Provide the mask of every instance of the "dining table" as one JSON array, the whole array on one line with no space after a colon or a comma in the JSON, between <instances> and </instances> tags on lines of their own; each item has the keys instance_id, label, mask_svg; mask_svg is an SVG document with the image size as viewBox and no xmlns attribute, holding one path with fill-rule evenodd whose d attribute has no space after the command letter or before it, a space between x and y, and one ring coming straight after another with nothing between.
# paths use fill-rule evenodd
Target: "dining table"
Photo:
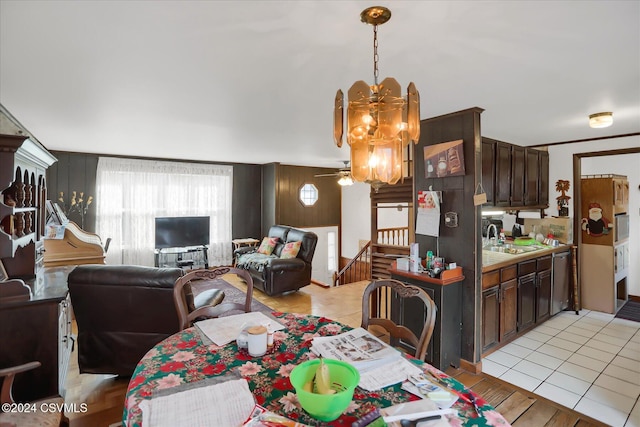
<instances>
[{"instance_id":1,"label":"dining table","mask_svg":"<svg viewBox=\"0 0 640 427\"><path fill-rule=\"evenodd\" d=\"M274 333L274 347L261 357L252 357L238 348L235 340L221 347L210 341L197 327L193 326L173 334L150 349L139 362L130 380L126 394L123 416L123 426L143 427L142 403L161 391L165 395L173 389L178 390L185 385L231 374L238 375L246 380L257 404L272 412L306 425L348 426L374 410L419 399L419 398L401 388L401 383L373 391L356 388L350 405L340 417L332 422L324 423L313 418L301 408L289 378L291 371L299 364L316 356L309 350L315 337L338 335L353 328L326 317L273 311L270 315L285 328ZM409 356L404 357L417 365L425 372L436 377L449 388L472 399L458 399L451 407L457 411L457 415L448 415L449 424L453 426L509 426L505 418L481 397L452 377L432 366ZM474 401L477 407L470 403Z\"/></svg>"}]
</instances>

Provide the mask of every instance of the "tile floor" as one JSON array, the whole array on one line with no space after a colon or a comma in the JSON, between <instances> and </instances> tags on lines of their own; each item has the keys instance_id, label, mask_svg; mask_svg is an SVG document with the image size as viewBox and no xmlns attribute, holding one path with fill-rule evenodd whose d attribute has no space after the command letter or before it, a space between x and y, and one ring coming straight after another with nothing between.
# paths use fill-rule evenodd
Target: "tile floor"
<instances>
[{"instance_id":1,"label":"tile floor","mask_svg":"<svg viewBox=\"0 0 640 427\"><path fill-rule=\"evenodd\" d=\"M616 318L608 314L583 309L578 315L571 311L562 312L524 335L482 359L483 372L496 377L615 427L640 427L640 323Z\"/></svg>"}]
</instances>

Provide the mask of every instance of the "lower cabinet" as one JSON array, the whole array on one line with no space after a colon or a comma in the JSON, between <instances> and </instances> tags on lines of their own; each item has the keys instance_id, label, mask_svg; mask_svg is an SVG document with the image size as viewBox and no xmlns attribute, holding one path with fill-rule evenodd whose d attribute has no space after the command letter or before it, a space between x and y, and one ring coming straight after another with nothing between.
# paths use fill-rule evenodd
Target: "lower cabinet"
<instances>
[{"instance_id":1,"label":"lower cabinet","mask_svg":"<svg viewBox=\"0 0 640 427\"><path fill-rule=\"evenodd\" d=\"M517 335L550 318L552 308L553 292L552 255L535 258L482 274L482 349L483 353L497 345L510 341Z\"/></svg>"},{"instance_id":2,"label":"lower cabinet","mask_svg":"<svg viewBox=\"0 0 640 427\"><path fill-rule=\"evenodd\" d=\"M482 292L482 348L483 352L491 348L499 343L500 314L499 291L499 286L496 286Z\"/></svg>"},{"instance_id":3,"label":"lower cabinet","mask_svg":"<svg viewBox=\"0 0 640 427\"><path fill-rule=\"evenodd\" d=\"M483 275L483 285L482 302L483 306L482 317L482 334L483 352L491 348L499 343L512 338L517 332L517 298L518 282L516 278L517 274L517 267L514 265L492 272L487 275Z\"/></svg>"},{"instance_id":4,"label":"lower cabinet","mask_svg":"<svg viewBox=\"0 0 640 427\"><path fill-rule=\"evenodd\" d=\"M445 284L431 283L424 280L420 280L398 275L392 272L392 278L424 289L434 301L437 307L436 320L433 334L429 344L425 361L438 369L445 370L450 366L460 367L461 331L461 318L462 312L460 308L462 299L460 282ZM401 308L402 323L419 336L424 326L424 309L422 303L412 303L413 298L406 300L405 306ZM415 348L405 345L401 341L400 345L414 352Z\"/></svg>"},{"instance_id":5,"label":"lower cabinet","mask_svg":"<svg viewBox=\"0 0 640 427\"><path fill-rule=\"evenodd\" d=\"M551 270L552 260L552 256L537 258L536 289L536 323L542 322L550 318L551 308L552 286L552 274Z\"/></svg>"},{"instance_id":6,"label":"lower cabinet","mask_svg":"<svg viewBox=\"0 0 640 427\"><path fill-rule=\"evenodd\" d=\"M0 304L0 343L10 343L10 345L0 345L0 367L14 366L33 361L42 362L40 367L16 376L13 387L13 397L17 402L32 401L52 396L63 395L70 354L73 344L71 333L71 308L68 296L65 291L65 295L37 299L9 304Z\"/></svg>"},{"instance_id":7,"label":"lower cabinet","mask_svg":"<svg viewBox=\"0 0 640 427\"><path fill-rule=\"evenodd\" d=\"M518 301L517 308L518 312L517 317L517 327L518 331L522 331L531 327L535 324L536 287L536 273L535 272L524 274L519 274L518 279ZM534 267L535 269L535 260L534 262Z\"/></svg>"},{"instance_id":8,"label":"lower cabinet","mask_svg":"<svg viewBox=\"0 0 640 427\"><path fill-rule=\"evenodd\" d=\"M508 340L515 336L517 332L517 296L518 282L515 278L501 284L500 289L500 342Z\"/></svg>"}]
</instances>

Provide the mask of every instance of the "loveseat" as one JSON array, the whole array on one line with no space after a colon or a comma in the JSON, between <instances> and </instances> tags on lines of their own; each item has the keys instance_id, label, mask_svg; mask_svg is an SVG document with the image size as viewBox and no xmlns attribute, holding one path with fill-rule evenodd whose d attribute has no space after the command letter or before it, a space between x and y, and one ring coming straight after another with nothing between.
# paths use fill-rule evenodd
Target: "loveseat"
<instances>
[{"instance_id":1,"label":"loveseat","mask_svg":"<svg viewBox=\"0 0 640 427\"><path fill-rule=\"evenodd\" d=\"M78 326L78 361L80 373L113 374L124 376L131 376L139 360L156 344L179 330L179 321L173 298L174 283L184 273L178 268L158 268L138 266L114 265L79 265L68 275L68 284L71 302Z\"/></svg>"},{"instance_id":2,"label":"loveseat","mask_svg":"<svg viewBox=\"0 0 640 427\"><path fill-rule=\"evenodd\" d=\"M254 287L259 289L268 295L276 295L297 290L311 283L312 262L318 238L315 233L284 225L275 225L270 228L267 237L273 237L277 238L273 252L267 255L257 253L258 248L244 247L235 250L234 254L237 267L246 269L252 277L254 283ZM295 242L302 242L295 258L285 259L281 258L285 244Z\"/></svg>"}]
</instances>

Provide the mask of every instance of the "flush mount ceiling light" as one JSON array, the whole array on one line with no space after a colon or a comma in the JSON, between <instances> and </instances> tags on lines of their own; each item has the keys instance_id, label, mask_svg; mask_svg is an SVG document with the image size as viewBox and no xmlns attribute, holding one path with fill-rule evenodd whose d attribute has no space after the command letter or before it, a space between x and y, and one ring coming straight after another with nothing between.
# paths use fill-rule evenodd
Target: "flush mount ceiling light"
<instances>
[{"instance_id":1,"label":"flush mount ceiling light","mask_svg":"<svg viewBox=\"0 0 640 427\"><path fill-rule=\"evenodd\" d=\"M393 78L388 77L378 84L377 28L391 18L391 11L384 7L375 6L365 9L360 16L362 22L373 25L374 65L374 82L372 86L361 80L354 83L348 92L346 139L351 149L351 177L356 181L369 183L376 188L384 183L395 184L403 177L403 150L412 142L417 143L420 135L419 93L412 81L408 86L406 98L402 96L400 84ZM334 108L334 139L337 146L341 148L344 125L344 106L343 91L337 90Z\"/></svg>"},{"instance_id":2,"label":"flush mount ceiling light","mask_svg":"<svg viewBox=\"0 0 640 427\"><path fill-rule=\"evenodd\" d=\"M589 115L589 126L592 128L602 128L611 126L613 122L613 112L600 112L602 113L597 113Z\"/></svg>"}]
</instances>

